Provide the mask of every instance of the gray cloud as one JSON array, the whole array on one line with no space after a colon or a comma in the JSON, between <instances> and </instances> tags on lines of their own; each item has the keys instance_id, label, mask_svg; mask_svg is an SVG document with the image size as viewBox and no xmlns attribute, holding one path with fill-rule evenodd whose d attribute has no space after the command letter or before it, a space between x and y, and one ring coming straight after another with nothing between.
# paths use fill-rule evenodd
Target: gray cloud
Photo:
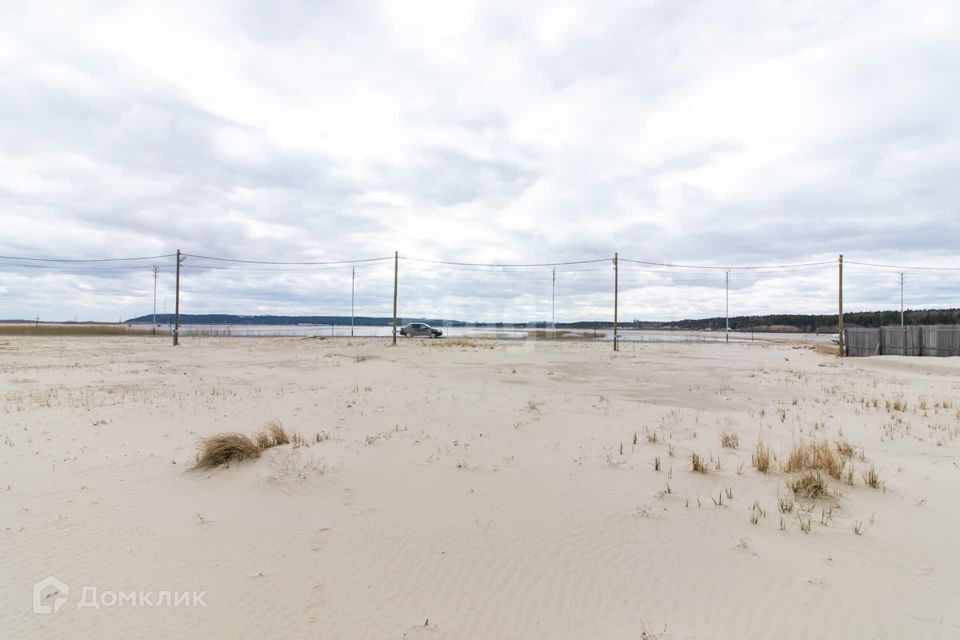
<instances>
[{"instance_id":1,"label":"gray cloud","mask_svg":"<svg viewBox=\"0 0 960 640\"><path fill-rule=\"evenodd\" d=\"M438 2L406 7L365 3L74 4L53 15L37 6L6 7L0 34L0 168L1 254L87 258L174 252L279 261L324 260L392 255L474 262L548 262L624 256L648 261L725 266L834 260L839 252L862 262L926 265L957 264L960 124L954 115L960 51L956 4L880 2L866 13L858 3L792 3L788 8L692 1L653 4L621 3L488 3L478 7ZM0 317L113 319L147 312L153 303L150 261L130 271L37 270L1 261ZM471 271L402 263L402 313L490 319L545 319L550 307L549 270ZM185 275L186 306L197 312L341 313L348 308L349 270L209 270L190 258ZM669 318L722 312L722 273L623 268L623 316ZM734 312L833 311L835 272L827 269L737 274L730 286ZM610 264L558 274L558 320L610 316ZM850 304L858 308L894 307L896 270L850 269ZM916 271L909 284L913 306L954 306L958 291L949 273ZM388 265L360 267L363 313L387 314L392 277ZM171 259L161 276L162 301L170 300Z\"/></svg>"}]
</instances>

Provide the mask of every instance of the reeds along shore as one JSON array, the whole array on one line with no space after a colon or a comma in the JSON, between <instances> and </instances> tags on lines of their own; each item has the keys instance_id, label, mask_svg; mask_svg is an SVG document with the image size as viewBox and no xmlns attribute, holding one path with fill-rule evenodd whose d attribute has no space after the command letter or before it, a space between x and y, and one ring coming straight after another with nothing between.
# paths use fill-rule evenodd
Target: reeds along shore
<instances>
[{"instance_id":1,"label":"reeds along shore","mask_svg":"<svg viewBox=\"0 0 960 640\"><path fill-rule=\"evenodd\" d=\"M151 325L103 324L45 324L17 323L0 325L0 335L15 336L115 336L136 335L165 335L169 332L165 328L157 328L155 332Z\"/></svg>"}]
</instances>

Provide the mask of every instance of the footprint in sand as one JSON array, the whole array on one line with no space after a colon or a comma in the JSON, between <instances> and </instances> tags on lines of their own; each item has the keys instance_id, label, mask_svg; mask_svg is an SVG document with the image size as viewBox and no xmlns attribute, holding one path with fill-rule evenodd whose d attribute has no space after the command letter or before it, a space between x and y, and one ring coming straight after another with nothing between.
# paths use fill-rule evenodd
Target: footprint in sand
<instances>
[{"instance_id":1,"label":"footprint in sand","mask_svg":"<svg viewBox=\"0 0 960 640\"><path fill-rule=\"evenodd\" d=\"M318 551L326 544L326 540L330 529L326 527L318 530L312 538L310 543L311 551Z\"/></svg>"},{"instance_id":2,"label":"footprint in sand","mask_svg":"<svg viewBox=\"0 0 960 640\"><path fill-rule=\"evenodd\" d=\"M315 624L319 622L320 617L320 613L325 601L324 594L324 586L320 584L316 584L311 587L308 599L308 603L305 609L305 613L309 624Z\"/></svg>"}]
</instances>

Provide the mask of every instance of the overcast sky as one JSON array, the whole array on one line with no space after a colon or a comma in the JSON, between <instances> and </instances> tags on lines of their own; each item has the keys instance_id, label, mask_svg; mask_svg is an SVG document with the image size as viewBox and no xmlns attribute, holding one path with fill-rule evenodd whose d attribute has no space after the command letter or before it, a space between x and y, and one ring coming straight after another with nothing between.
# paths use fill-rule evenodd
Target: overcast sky
<instances>
[{"instance_id":1,"label":"overcast sky","mask_svg":"<svg viewBox=\"0 0 960 640\"><path fill-rule=\"evenodd\" d=\"M0 2L0 255L75 259L187 254L267 261L329 261L391 256L477 263L543 263L624 257L642 261L715 266L779 265L837 260L911 266L960 266L960 116L960 3L953 0L913 2L641 2L405 2ZM82 270L0 259L0 318L113 320L151 312L154 263L159 264L158 311L173 311L173 258L136 263L125 271L91 271L112 263L86 264ZM183 312L350 314L351 270L219 264L190 257L184 263ZM551 318L552 269L457 269L404 260L400 264L400 314L510 321ZM724 271L657 268L625 263L621 265L621 317L652 319L723 315ZM836 311L836 268L831 265L799 270L733 271L730 287L731 313ZM613 263L557 267L556 321L612 316ZM899 307L899 270L849 266L845 294L850 310ZM907 307L960 306L960 272L907 270ZM357 266L357 314L390 314L392 262Z\"/></svg>"}]
</instances>

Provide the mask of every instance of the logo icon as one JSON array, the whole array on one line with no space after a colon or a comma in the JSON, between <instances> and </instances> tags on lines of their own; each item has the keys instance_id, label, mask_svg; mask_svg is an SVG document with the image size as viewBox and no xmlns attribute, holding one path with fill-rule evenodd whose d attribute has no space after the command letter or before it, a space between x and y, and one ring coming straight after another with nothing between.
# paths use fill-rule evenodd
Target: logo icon
<instances>
[{"instance_id":1,"label":"logo icon","mask_svg":"<svg viewBox=\"0 0 960 640\"><path fill-rule=\"evenodd\" d=\"M50 614L59 610L66 601L70 590L66 584L54 576L48 576L34 585L33 590L33 612L39 614Z\"/></svg>"}]
</instances>

